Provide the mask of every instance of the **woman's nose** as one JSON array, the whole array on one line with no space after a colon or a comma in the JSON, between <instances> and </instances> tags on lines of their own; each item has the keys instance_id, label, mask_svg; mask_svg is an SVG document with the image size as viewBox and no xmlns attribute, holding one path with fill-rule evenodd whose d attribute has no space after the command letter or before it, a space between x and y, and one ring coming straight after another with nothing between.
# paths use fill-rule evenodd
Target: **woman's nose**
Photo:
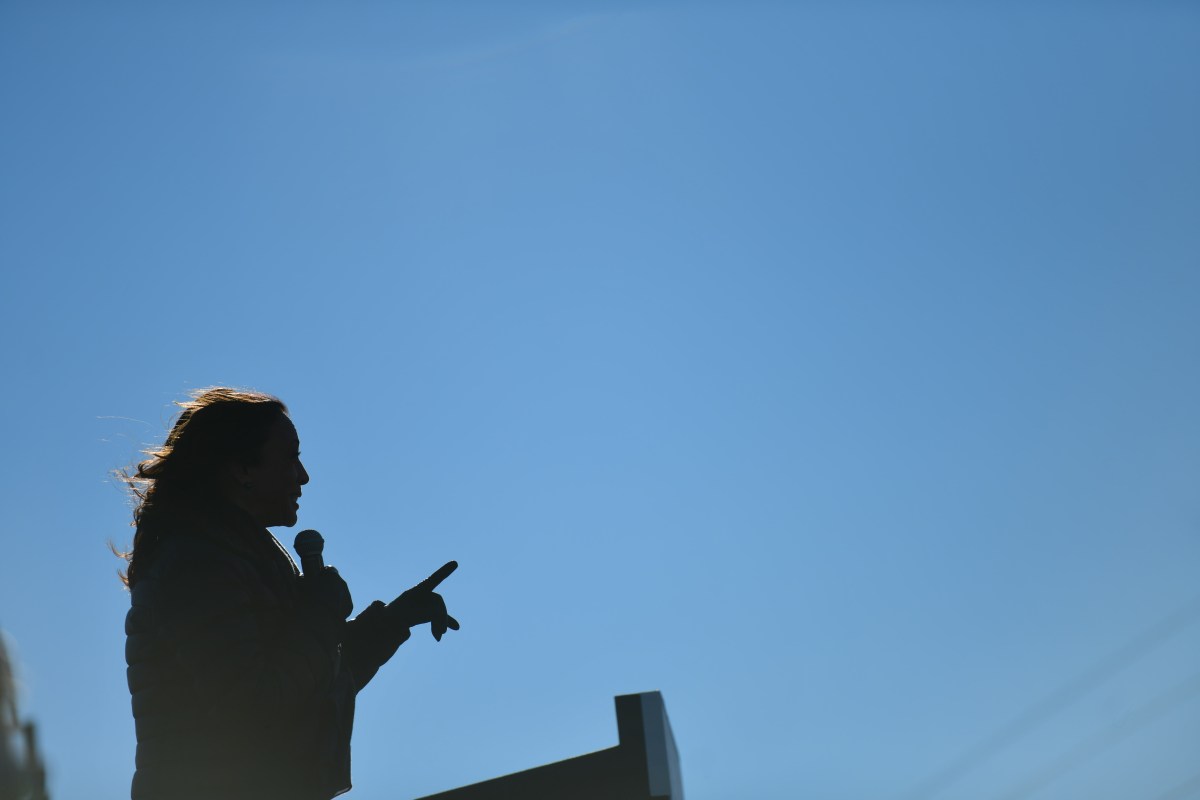
<instances>
[{"instance_id":1,"label":"woman's nose","mask_svg":"<svg viewBox=\"0 0 1200 800\"><path fill-rule=\"evenodd\" d=\"M308 474L302 463L298 463L299 471L299 484L302 486L307 484L310 479Z\"/></svg>"}]
</instances>

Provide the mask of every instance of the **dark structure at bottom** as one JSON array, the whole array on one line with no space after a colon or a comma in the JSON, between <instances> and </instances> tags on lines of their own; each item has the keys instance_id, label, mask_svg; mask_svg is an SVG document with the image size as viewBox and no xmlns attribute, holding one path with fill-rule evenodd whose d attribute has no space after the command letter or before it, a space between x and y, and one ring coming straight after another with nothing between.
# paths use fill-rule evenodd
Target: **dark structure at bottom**
<instances>
[{"instance_id":1,"label":"dark structure at bottom","mask_svg":"<svg viewBox=\"0 0 1200 800\"><path fill-rule=\"evenodd\" d=\"M659 692L615 696L619 743L614 747L424 797L417 800L683 800L678 754L662 697Z\"/></svg>"}]
</instances>

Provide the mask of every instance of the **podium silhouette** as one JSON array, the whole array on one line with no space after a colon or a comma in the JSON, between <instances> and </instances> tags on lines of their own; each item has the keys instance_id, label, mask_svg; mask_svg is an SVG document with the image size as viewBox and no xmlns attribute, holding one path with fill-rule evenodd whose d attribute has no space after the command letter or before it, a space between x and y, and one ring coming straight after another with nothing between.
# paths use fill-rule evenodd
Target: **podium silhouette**
<instances>
[{"instance_id":1,"label":"podium silhouette","mask_svg":"<svg viewBox=\"0 0 1200 800\"><path fill-rule=\"evenodd\" d=\"M684 800L678 755L661 693L653 692L615 696L619 744L613 747L420 798L417 800Z\"/></svg>"}]
</instances>

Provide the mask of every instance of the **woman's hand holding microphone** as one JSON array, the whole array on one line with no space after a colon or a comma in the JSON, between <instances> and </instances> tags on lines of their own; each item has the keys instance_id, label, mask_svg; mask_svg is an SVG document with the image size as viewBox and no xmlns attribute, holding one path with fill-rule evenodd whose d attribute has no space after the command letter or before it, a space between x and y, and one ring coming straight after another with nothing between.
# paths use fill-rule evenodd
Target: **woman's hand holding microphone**
<instances>
[{"instance_id":1,"label":"woman's hand holding microphone","mask_svg":"<svg viewBox=\"0 0 1200 800\"><path fill-rule=\"evenodd\" d=\"M303 530L294 539L294 548L300 557L303 576L301 584L305 599L310 606L342 622L353 612L353 602L348 586L333 566L324 566L323 557L324 539L316 530Z\"/></svg>"}]
</instances>

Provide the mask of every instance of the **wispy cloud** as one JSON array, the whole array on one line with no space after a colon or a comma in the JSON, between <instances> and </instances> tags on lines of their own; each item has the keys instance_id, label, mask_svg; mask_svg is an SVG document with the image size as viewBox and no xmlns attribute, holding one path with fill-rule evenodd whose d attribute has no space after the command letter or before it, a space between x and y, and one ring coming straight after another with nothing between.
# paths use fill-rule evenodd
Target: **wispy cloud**
<instances>
[{"instance_id":1,"label":"wispy cloud","mask_svg":"<svg viewBox=\"0 0 1200 800\"><path fill-rule=\"evenodd\" d=\"M490 62L500 61L577 36L611 22L623 14L610 13L582 15L516 35L415 55L405 52L372 52L276 53L271 55L266 64L270 72L295 77L299 75L314 82L342 77L360 79L367 75L400 77L456 70Z\"/></svg>"},{"instance_id":2,"label":"wispy cloud","mask_svg":"<svg viewBox=\"0 0 1200 800\"><path fill-rule=\"evenodd\" d=\"M413 62L412 67L422 69L437 69L460 68L480 63L502 59L574 36L599 26L611 19L614 15L591 14L574 18L523 36L505 41L489 43L455 52L447 53Z\"/></svg>"}]
</instances>

